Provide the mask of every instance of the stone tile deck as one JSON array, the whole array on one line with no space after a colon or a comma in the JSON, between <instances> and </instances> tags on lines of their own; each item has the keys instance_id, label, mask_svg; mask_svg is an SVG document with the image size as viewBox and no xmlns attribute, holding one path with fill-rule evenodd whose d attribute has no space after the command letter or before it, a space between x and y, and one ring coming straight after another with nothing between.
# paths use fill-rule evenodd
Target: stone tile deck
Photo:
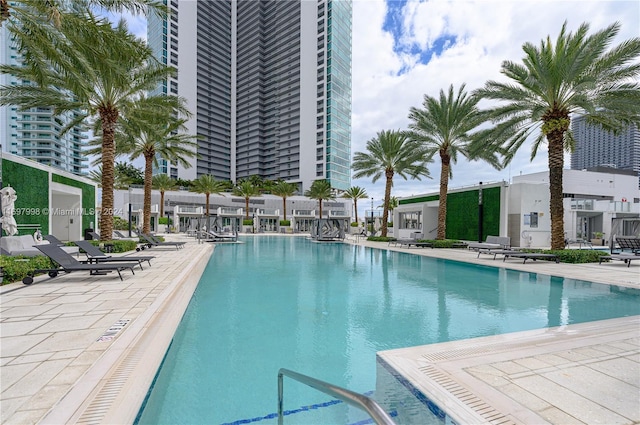
<instances>
[{"instance_id":1,"label":"stone tile deck","mask_svg":"<svg viewBox=\"0 0 640 425\"><path fill-rule=\"evenodd\" d=\"M213 249L212 244L199 244L190 238L184 249L177 250L172 247L147 249L139 255L155 255L150 268L145 262L143 270L125 271L121 282L117 275L91 276L86 272L76 272L51 279L40 276L32 286L15 283L0 287L0 422L4 424L65 423L131 423L147 391L174 332Z\"/></svg>"}]
</instances>

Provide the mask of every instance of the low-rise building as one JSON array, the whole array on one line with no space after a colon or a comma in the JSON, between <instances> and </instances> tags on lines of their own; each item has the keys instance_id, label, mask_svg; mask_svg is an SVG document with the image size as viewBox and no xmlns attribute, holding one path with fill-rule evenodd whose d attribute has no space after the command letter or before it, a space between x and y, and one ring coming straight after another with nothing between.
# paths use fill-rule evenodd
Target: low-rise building
<instances>
[{"instance_id":1,"label":"low-rise building","mask_svg":"<svg viewBox=\"0 0 640 425\"><path fill-rule=\"evenodd\" d=\"M155 231L161 231L165 228L158 225L161 211L163 216L168 218L178 231L186 232L204 224L207 228L214 230L226 228L243 232L281 232L280 220L290 220L289 228L294 232L309 232L314 219L319 218L319 201L302 196L291 196L286 199L286 216L282 197L267 194L250 198L248 213L245 198L227 193L223 195L211 194L209 198L209 219L206 221L206 195L183 190L164 192L163 205L160 209L161 195L154 189L151 196L151 228ZM132 187L128 190L117 190L114 194L114 210L117 215L138 225L142 223L143 195L143 187ZM348 199L338 198L334 200L323 200L322 205L322 217L344 219L347 227L351 218L352 201ZM252 224L242 224L247 219L251 220Z\"/></svg>"},{"instance_id":2,"label":"low-rise building","mask_svg":"<svg viewBox=\"0 0 640 425\"><path fill-rule=\"evenodd\" d=\"M16 198L13 211L3 210L3 214L12 212L16 222L19 235L32 234L37 230L44 234L51 234L64 241L69 241L83 239L85 229L95 229L97 213L96 208L97 184L89 179L15 155L3 152L0 158L0 175L2 187L10 186L15 190Z\"/></svg>"},{"instance_id":3,"label":"low-rise building","mask_svg":"<svg viewBox=\"0 0 640 425\"><path fill-rule=\"evenodd\" d=\"M549 172L542 172L514 177L512 183L500 182L450 189L447 199L447 238L466 240L484 240L487 235L509 236L513 247L550 247L551 229L549 182ZM565 235L567 240L581 240L602 239L605 244L617 235L637 235L637 226L629 224L634 219L640 218L640 191L637 184L638 179L634 172L615 171L607 173L565 169L563 174L564 216ZM394 211L395 235L400 238L419 237L426 239L436 239L439 193L433 193L399 199L399 205Z\"/></svg>"}]
</instances>

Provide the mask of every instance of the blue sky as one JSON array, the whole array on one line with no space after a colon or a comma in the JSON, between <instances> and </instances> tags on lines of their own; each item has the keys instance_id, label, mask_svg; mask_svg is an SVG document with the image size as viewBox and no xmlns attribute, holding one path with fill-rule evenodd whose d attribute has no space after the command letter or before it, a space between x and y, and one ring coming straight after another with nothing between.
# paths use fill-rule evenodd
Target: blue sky
<instances>
[{"instance_id":1,"label":"blue sky","mask_svg":"<svg viewBox=\"0 0 640 425\"><path fill-rule=\"evenodd\" d=\"M533 1L521 0L432 0L428 1L410 0L353 0L352 107L352 154L365 149L366 142L382 130L406 128L409 122L407 117L410 106L420 107L425 94L435 96L452 83L456 88L464 82L470 91L480 87L488 80L501 80L500 67L503 60L521 61L523 42L538 43L549 35L555 39L563 23L567 20L569 30L575 30L582 22L589 22L593 31L601 29L618 20L623 27L615 43L640 35L640 1L616 0L537 0ZM546 148L541 149L534 160L530 161L530 146L524 146L506 169L499 171L481 162L469 162L461 158L452 168L451 188L473 185L479 182L510 181L512 176L547 170ZM432 178L419 181L395 179L392 194L398 197L438 191L440 165L435 161L429 167ZM384 194L384 181L352 180L352 185L363 187L380 204ZM146 36L144 18L130 18L130 28L137 34ZM567 157L565 167L570 165Z\"/></svg>"}]
</instances>

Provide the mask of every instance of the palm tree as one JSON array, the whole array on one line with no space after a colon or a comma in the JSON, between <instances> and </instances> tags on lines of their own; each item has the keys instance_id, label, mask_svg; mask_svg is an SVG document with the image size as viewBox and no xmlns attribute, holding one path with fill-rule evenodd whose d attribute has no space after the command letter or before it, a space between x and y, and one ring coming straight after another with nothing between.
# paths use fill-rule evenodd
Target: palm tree
<instances>
[{"instance_id":1,"label":"palm tree","mask_svg":"<svg viewBox=\"0 0 640 425\"><path fill-rule=\"evenodd\" d=\"M206 216L208 222L209 212L209 199L211 194L221 194L224 190L224 182L217 180L211 175L201 175L200 177L193 181L191 191L198 193L205 194L206 200Z\"/></svg>"},{"instance_id":2,"label":"palm tree","mask_svg":"<svg viewBox=\"0 0 640 425\"><path fill-rule=\"evenodd\" d=\"M26 23L14 36L21 41L25 52L22 66L6 65L0 67L0 72L8 73L20 79L32 81L32 85L0 86L0 105L16 105L23 109L45 106L52 107L57 115L69 112L75 114L73 120L65 127L66 131L91 119L99 119L101 123L102 145L102 206L100 215L101 235L105 240L111 235L113 228L113 201L115 146L114 140L118 119L126 116L133 106L143 107L142 103L153 105L171 97L159 95L140 99L141 94L156 87L157 83L175 71L154 60L152 50L144 42L128 32L125 22L121 21L114 29L108 20L96 18L90 10L83 10L79 16L83 19L85 25L77 25L76 20L62 19L59 30L50 25Z\"/></svg>"},{"instance_id":3,"label":"palm tree","mask_svg":"<svg viewBox=\"0 0 640 425\"><path fill-rule=\"evenodd\" d=\"M446 239L447 196L449 180L452 176L451 162L455 164L459 153L469 159L473 159L469 149L472 140L470 132L484 121L483 115L476 105L480 99L467 95L464 83L455 94L453 84L446 93L442 89L438 98L424 95L423 109L411 107L409 117L412 121L409 127L409 138L421 142L430 158L439 153L441 164L438 216L437 239ZM484 159L496 168L500 168L499 160L495 154L488 151L483 151Z\"/></svg>"},{"instance_id":4,"label":"palm tree","mask_svg":"<svg viewBox=\"0 0 640 425\"><path fill-rule=\"evenodd\" d=\"M420 180L420 176L430 177L426 164L431 160L421 142L409 139L404 132L387 130L378 132L376 137L368 141L366 147L368 152L355 152L352 167L355 171L354 178L372 177L373 184L384 175L386 180L382 227L380 232L383 237L387 236L388 209L393 183L393 178L396 173L405 179L410 178Z\"/></svg>"},{"instance_id":5,"label":"palm tree","mask_svg":"<svg viewBox=\"0 0 640 425\"><path fill-rule=\"evenodd\" d=\"M31 0L0 0L0 28L6 20L12 25L35 21L45 16L47 22L59 27L64 16L68 18L71 17L65 13L68 3L55 1ZM95 7L112 12L120 12L127 11L133 14L147 14L151 11L163 17L166 13L167 9L163 2L158 0L74 0L74 6Z\"/></svg>"},{"instance_id":6,"label":"palm tree","mask_svg":"<svg viewBox=\"0 0 640 425\"><path fill-rule=\"evenodd\" d=\"M260 196L261 194L260 188L256 186L249 180L242 181L233 188L232 193L233 195L243 197L245 200L245 207L246 219L249 220L249 206L250 198Z\"/></svg>"},{"instance_id":7,"label":"palm tree","mask_svg":"<svg viewBox=\"0 0 640 425\"><path fill-rule=\"evenodd\" d=\"M342 197L348 199L352 199L354 204L355 216L355 222L358 223L358 214L357 203L358 199L364 199L368 198L367 191L363 188L358 186L354 186L347 189L342 195Z\"/></svg>"},{"instance_id":8,"label":"palm tree","mask_svg":"<svg viewBox=\"0 0 640 425\"><path fill-rule=\"evenodd\" d=\"M160 193L160 212L159 216L163 218L164 212L164 200L165 192L175 190L177 187L177 181L166 174L158 174L152 177L152 188L158 190Z\"/></svg>"},{"instance_id":9,"label":"palm tree","mask_svg":"<svg viewBox=\"0 0 640 425\"><path fill-rule=\"evenodd\" d=\"M533 142L531 158L535 156L539 148L546 139L548 150L551 227L551 249L564 249L563 169L565 152L574 149L574 140L570 128L570 114L585 114L588 122L599 125L606 130L618 131L631 123L640 123L640 67L638 60L640 53L640 38L629 39L610 49L611 44L619 31L620 25L615 23L589 36L589 24L583 23L575 33L567 32L565 21L554 45L550 37L543 39L538 47L530 43L523 44L525 55L522 65L509 61L503 62L501 72L511 80L505 83L490 81L475 94L485 99L501 101L500 105L489 109L489 117L494 126L479 133L476 149L481 150L505 149L504 164L508 163L531 134L538 133Z\"/></svg>"},{"instance_id":10,"label":"palm tree","mask_svg":"<svg viewBox=\"0 0 640 425\"><path fill-rule=\"evenodd\" d=\"M320 179L322 180L317 180L312 183L309 189L303 194L308 197L319 201L319 217L322 218L322 204L323 200L335 199L335 194L331 187L330 183L324 179Z\"/></svg>"},{"instance_id":11,"label":"palm tree","mask_svg":"<svg viewBox=\"0 0 640 425\"><path fill-rule=\"evenodd\" d=\"M271 193L282 198L283 202L284 220L287 220L286 199L293 195L297 192L297 185L283 181L279 181L274 184L271 189Z\"/></svg>"},{"instance_id":12,"label":"palm tree","mask_svg":"<svg viewBox=\"0 0 640 425\"><path fill-rule=\"evenodd\" d=\"M116 162L114 168L115 173L115 177L114 188L119 189L123 188L121 187L116 187L119 179L125 190L131 185L135 184L140 185L144 183L144 175L142 170L136 167L132 164L127 162Z\"/></svg>"},{"instance_id":13,"label":"palm tree","mask_svg":"<svg viewBox=\"0 0 640 425\"><path fill-rule=\"evenodd\" d=\"M131 184L138 184L136 181L132 180L131 176L127 175L128 174L122 172L122 167L123 163L116 163L114 173L114 189L119 190L127 190ZM98 184L98 187L101 187L102 177L102 166L97 164L101 161L97 160L98 161L91 164L94 165L98 165L96 169L91 170L89 173L89 178ZM129 164L125 164L128 166Z\"/></svg>"},{"instance_id":14,"label":"palm tree","mask_svg":"<svg viewBox=\"0 0 640 425\"><path fill-rule=\"evenodd\" d=\"M389 200L389 204L388 206L390 213L393 213L393 210L399 205L399 201L397 197L393 196L391 196ZM384 205L380 205L379 208L384 208Z\"/></svg>"},{"instance_id":15,"label":"palm tree","mask_svg":"<svg viewBox=\"0 0 640 425\"><path fill-rule=\"evenodd\" d=\"M175 112L180 111L182 115L188 115L188 111L182 106L182 100L175 97L167 97L167 101L172 98L176 103L164 113L155 109L150 111L142 109L136 110L120 121L116 137L116 154L128 154L132 161L142 156L145 162L144 175L143 220L143 233L150 233L151 201L153 167L158 165L158 158L176 162L186 168L192 167L187 158L196 157L197 144L193 141L196 137L184 133L186 119L173 117Z\"/></svg>"}]
</instances>

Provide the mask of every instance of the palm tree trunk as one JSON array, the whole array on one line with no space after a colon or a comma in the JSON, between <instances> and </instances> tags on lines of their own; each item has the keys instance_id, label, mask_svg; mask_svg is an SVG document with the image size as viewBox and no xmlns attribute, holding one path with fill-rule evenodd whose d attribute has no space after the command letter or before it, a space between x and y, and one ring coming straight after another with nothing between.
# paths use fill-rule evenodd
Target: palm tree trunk
<instances>
[{"instance_id":1,"label":"palm tree trunk","mask_svg":"<svg viewBox=\"0 0 640 425\"><path fill-rule=\"evenodd\" d=\"M118 119L118 111L113 108L101 108L99 112L102 122L102 198L100 216L100 239L104 241L112 239L113 227L114 186L115 168L115 144L114 140L116 123Z\"/></svg>"},{"instance_id":2,"label":"palm tree trunk","mask_svg":"<svg viewBox=\"0 0 640 425\"><path fill-rule=\"evenodd\" d=\"M284 215L284 219L285 221L287 216L286 205L286 197L283 197L283 207Z\"/></svg>"},{"instance_id":3,"label":"palm tree trunk","mask_svg":"<svg viewBox=\"0 0 640 425\"><path fill-rule=\"evenodd\" d=\"M354 201L355 217L355 222L358 223L357 203L357 199L355 198L352 200Z\"/></svg>"},{"instance_id":4,"label":"palm tree trunk","mask_svg":"<svg viewBox=\"0 0 640 425\"><path fill-rule=\"evenodd\" d=\"M246 213L246 218L248 221L249 217L249 203L250 199L247 197L245 197L245 203L246 209L245 207Z\"/></svg>"},{"instance_id":5,"label":"palm tree trunk","mask_svg":"<svg viewBox=\"0 0 640 425\"><path fill-rule=\"evenodd\" d=\"M440 151L441 161L441 169L439 195L438 222L437 239L442 240L446 239L446 226L447 204L448 183L450 171L450 157L447 152Z\"/></svg>"},{"instance_id":6,"label":"palm tree trunk","mask_svg":"<svg viewBox=\"0 0 640 425\"><path fill-rule=\"evenodd\" d=\"M210 194L208 193L204 194L206 195L206 205L205 212L206 210L207 222L210 213L209 206L210 202Z\"/></svg>"},{"instance_id":7,"label":"palm tree trunk","mask_svg":"<svg viewBox=\"0 0 640 425\"><path fill-rule=\"evenodd\" d=\"M160 202L160 217L163 217L164 215L164 195L165 193L162 189L160 192L161 197Z\"/></svg>"},{"instance_id":8,"label":"palm tree trunk","mask_svg":"<svg viewBox=\"0 0 640 425\"><path fill-rule=\"evenodd\" d=\"M560 130L555 130L547 134L548 146L549 177L550 191L551 238L551 250L560 250L564 249L564 219L563 196L563 178L564 150L563 135L564 131Z\"/></svg>"},{"instance_id":9,"label":"palm tree trunk","mask_svg":"<svg viewBox=\"0 0 640 425\"><path fill-rule=\"evenodd\" d=\"M321 220L322 218L322 199L319 199L319 216Z\"/></svg>"},{"instance_id":10,"label":"palm tree trunk","mask_svg":"<svg viewBox=\"0 0 640 425\"><path fill-rule=\"evenodd\" d=\"M4 21L7 20L10 16L10 12L9 7L8 0L0 0L0 27L1 27Z\"/></svg>"},{"instance_id":11,"label":"palm tree trunk","mask_svg":"<svg viewBox=\"0 0 640 425\"><path fill-rule=\"evenodd\" d=\"M143 233L147 234L150 233L150 225L151 203L152 179L152 172L153 156L145 155L144 187L143 210Z\"/></svg>"},{"instance_id":12,"label":"palm tree trunk","mask_svg":"<svg viewBox=\"0 0 640 425\"><path fill-rule=\"evenodd\" d=\"M384 198L383 212L381 232L381 237L387 237L388 208L389 203L391 194L391 189L393 182L393 178L394 172L391 170L387 170L385 174L386 174L385 199Z\"/></svg>"}]
</instances>

